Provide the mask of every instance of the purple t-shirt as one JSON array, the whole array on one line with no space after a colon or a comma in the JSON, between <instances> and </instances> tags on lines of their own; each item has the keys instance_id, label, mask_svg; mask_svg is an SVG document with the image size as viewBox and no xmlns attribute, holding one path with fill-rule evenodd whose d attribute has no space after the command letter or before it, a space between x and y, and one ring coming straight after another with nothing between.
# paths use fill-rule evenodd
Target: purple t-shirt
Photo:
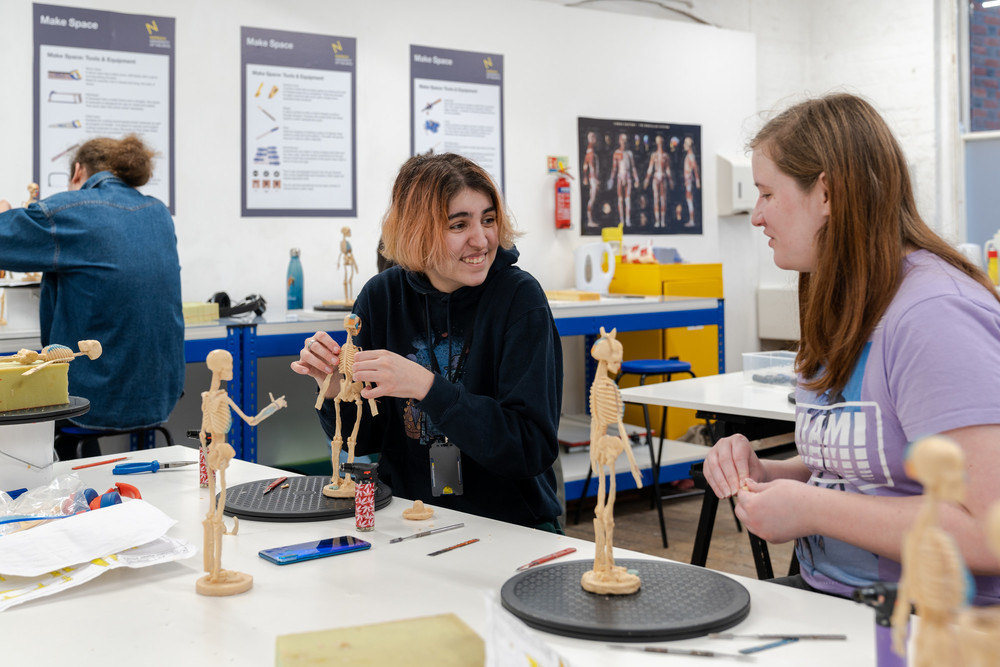
<instances>
[{"instance_id":1,"label":"purple t-shirt","mask_svg":"<svg viewBox=\"0 0 1000 667\"><path fill-rule=\"evenodd\" d=\"M905 447L918 438L965 426L1000 423L1000 304L985 288L928 251L921 250L906 256L901 286L866 345L847 385L838 393L827 392L821 395L799 388L796 393L796 443L804 464L813 472L809 484L854 493L882 496L908 496L922 493L922 486L904 474ZM804 579L815 588L849 596L854 588L878 581L898 581L901 567L897 562L829 537L809 536L799 540L796 549ZM1000 604L1000 577L976 577L976 604Z\"/></svg>"}]
</instances>

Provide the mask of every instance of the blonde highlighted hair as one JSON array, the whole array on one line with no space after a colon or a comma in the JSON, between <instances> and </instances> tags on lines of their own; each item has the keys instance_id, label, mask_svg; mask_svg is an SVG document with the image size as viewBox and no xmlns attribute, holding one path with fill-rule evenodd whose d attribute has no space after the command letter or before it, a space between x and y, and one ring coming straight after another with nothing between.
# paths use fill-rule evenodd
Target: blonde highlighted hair
<instances>
[{"instance_id":1,"label":"blonde highlighted hair","mask_svg":"<svg viewBox=\"0 0 1000 667\"><path fill-rule=\"evenodd\" d=\"M482 193L490 199L495 209L495 223L500 246L506 249L511 248L518 235L498 189L486 171L471 160L455 154L447 153L435 155L420 155L412 157L403 164L393 186L390 205L382 221L382 244L379 250L382 256L409 271L421 272L441 266L450 258L444 239L449 228L448 209L450 201L464 190L469 189Z\"/></svg>"}]
</instances>

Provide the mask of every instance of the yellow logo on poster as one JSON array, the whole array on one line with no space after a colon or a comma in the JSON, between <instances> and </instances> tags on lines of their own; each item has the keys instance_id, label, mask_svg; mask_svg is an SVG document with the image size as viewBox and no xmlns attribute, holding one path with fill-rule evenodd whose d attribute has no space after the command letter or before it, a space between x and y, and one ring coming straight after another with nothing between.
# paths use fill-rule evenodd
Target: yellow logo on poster
<instances>
[{"instance_id":1,"label":"yellow logo on poster","mask_svg":"<svg viewBox=\"0 0 1000 667\"><path fill-rule=\"evenodd\" d=\"M331 46L335 54L340 54L343 50L343 48L339 40L338 41L331 44Z\"/></svg>"},{"instance_id":2,"label":"yellow logo on poster","mask_svg":"<svg viewBox=\"0 0 1000 667\"><path fill-rule=\"evenodd\" d=\"M145 24L146 29L148 34L151 35L155 32L159 32L155 19L150 22Z\"/></svg>"}]
</instances>

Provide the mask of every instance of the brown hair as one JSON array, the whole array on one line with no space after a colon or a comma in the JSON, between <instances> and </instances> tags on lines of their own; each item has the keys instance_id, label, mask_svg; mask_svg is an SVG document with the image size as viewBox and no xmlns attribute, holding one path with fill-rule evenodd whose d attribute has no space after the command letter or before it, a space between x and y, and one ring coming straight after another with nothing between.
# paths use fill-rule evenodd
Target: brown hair
<instances>
[{"instance_id":1,"label":"brown hair","mask_svg":"<svg viewBox=\"0 0 1000 667\"><path fill-rule=\"evenodd\" d=\"M403 164L393 186L390 205L382 221L382 256L409 271L424 272L429 268L440 266L449 258L445 238L448 227L448 205L453 198L465 189L472 189L485 195L491 200L496 210L496 228L501 248L511 248L517 236L499 191L486 171L469 159L450 153L434 155L420 155L412 157Z\"/></svg>"},{"instance_id":2,"label":"brown hair","mask_svg":"<svg viewBox=\"0 0 1000 667\"><path fill-rule=\"evenodd\" d=\"M78 149L70 161L70 174L74 172L76 164L80 164L86 171L88 176L92 176L102 171L109 171L132 187L139 187L148 182L152 174L155 152L147 148L137 135L131 134L119 140L106 137L100 137L89 140Z\"/></svg>"},{"instance_id":3,"label":"brown hair","mask_svg":"<svg viewBox=\"0 0 1000 667\"><path fill-rule=\"evenodd\" d=\"M886 122L868 102L850 94L834 94L795 105L769 121L750 142L750 148L762 152L784 173L792 177L803 191L810 191L823 173L829 194L830 217L816 234L817 265L813 274L799 273L799 294L801 337L796 363L797 370L808 380L806 386L815 391L840 390L845 386L868 338L893 298L902 279L902 259L911 248L926 249L980 283L1000 300L987 275L931 230L918 214L905 157Z\"/></svg>"}]
</instances>

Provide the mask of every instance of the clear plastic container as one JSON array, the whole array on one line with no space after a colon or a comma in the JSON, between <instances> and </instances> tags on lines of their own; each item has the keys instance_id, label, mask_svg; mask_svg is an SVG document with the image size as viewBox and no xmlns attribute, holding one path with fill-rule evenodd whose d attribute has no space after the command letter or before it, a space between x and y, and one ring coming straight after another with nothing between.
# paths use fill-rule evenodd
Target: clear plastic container
<instances>
[{"instance_id":1,"label":"clear plastic container","mask_svg":"<svg viewBox=\"0 0 1000 667\"><path fill-rule=\"evenodd\" d=\"M796 353L789 351L771 351L765 352L743 353L743 367L744 381L764 384L795 387L797 380L794 365Z\"/></svg>"}]
</instances>

